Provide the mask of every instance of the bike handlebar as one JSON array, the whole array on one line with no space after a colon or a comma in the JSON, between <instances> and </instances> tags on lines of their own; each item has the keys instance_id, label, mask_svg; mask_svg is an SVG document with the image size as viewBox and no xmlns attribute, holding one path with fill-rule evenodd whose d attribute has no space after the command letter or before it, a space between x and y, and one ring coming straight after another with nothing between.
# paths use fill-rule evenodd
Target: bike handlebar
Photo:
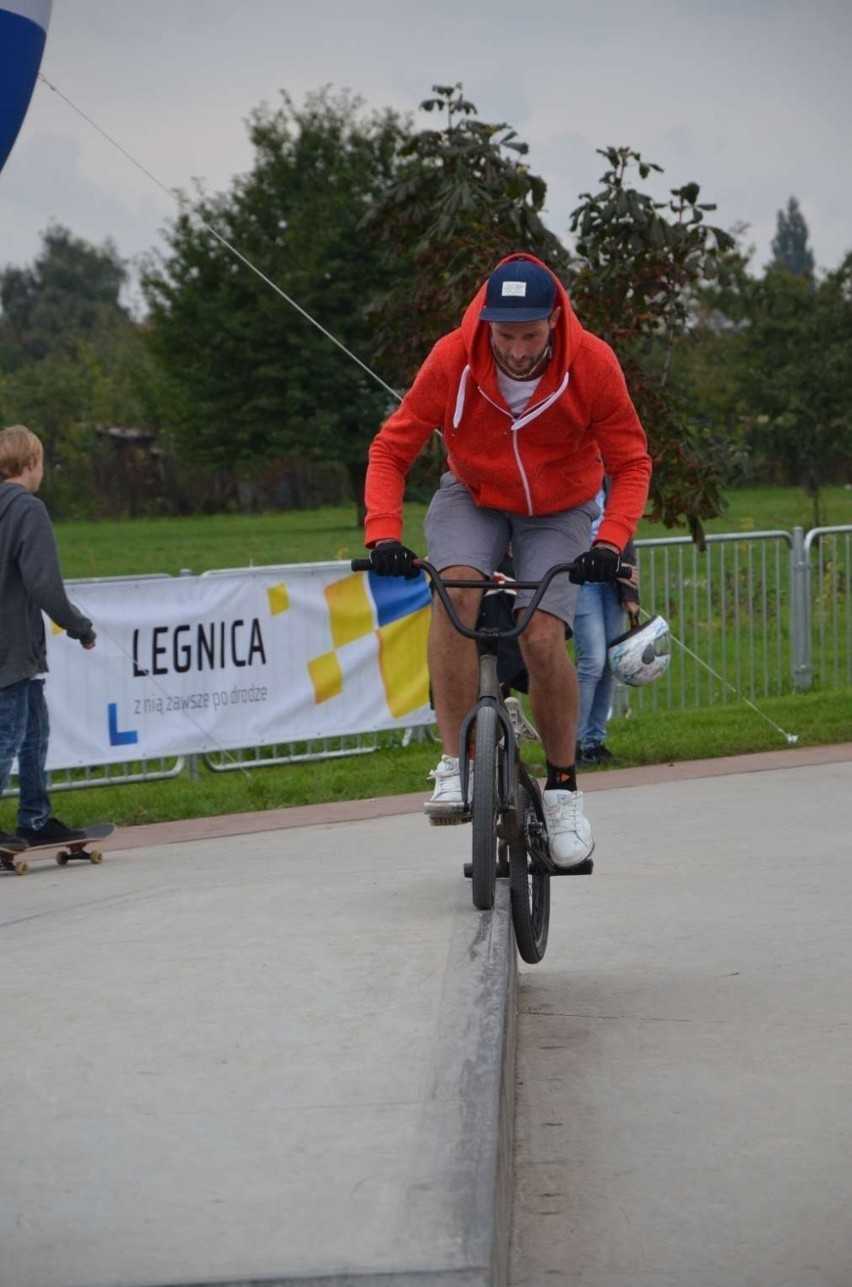
<instances>
[{"instance_id":1,"label":"bike handlebar","mask_svg":"<svg viewBox=\"0 0 852 1287\"><path fill-rule=\"evenodd\" d=\"M464 637L478 641L492 640L496 638L508 640L515 639L524 632L550 584L557 575L566 574L576 570L574 562L566 562L553 565L539 581L497 580L488 577L478 580L446 579L426 559L418 558L415 565L427 574L447 613L453 627ZM522 610L513 627L505 630L494 627L470 628L461 622L446 590L456 588L481 590L530 589L534 591L531 601ZM353 572L367 572L372 570L371 558L357 558L350 561ZM633 570L631 566L619 563L613 579L627 578Z\"/></svg>"}]
</instances>

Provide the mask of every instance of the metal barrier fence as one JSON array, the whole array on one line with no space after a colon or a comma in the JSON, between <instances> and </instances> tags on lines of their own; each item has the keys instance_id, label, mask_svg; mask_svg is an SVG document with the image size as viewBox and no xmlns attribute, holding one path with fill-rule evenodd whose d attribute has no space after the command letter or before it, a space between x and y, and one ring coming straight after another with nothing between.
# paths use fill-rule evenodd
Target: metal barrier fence
<instances>
[{"instance_id":1,"label":"metal barrier fence","mask_svg":"<svg viewBox=\"0 0 852 1287\"><path fill-rule=\"evenodd\" d=\"M637 541L643 611L665 615L675 639L671 666L663 679L645 689L631 690L631 701L640 709L690 708L735 700L739 694L754 700L818 686L830 690L852 687L852 525L833 527L709 535L705 551L699 551L688 536ZM119 785L176 777L199 758L213 771L221 772L361 754L431 736L431 726L383 734L371 732L330 739L246 748L209 755L86 767L51 774L52 791L85 787Z\"/></svg>"},{"instance_id":2,"label":"metal barrier fence","mask_svg":"<svg viewBox=\"0 0 852 1287\"><path fill-rule=\"evenodd\" d=\"M188 757L176 756L130 762L88 766L81 768L53 770L48 774L51 793L89 787L102 787L154 781L179 777L184 771ZM17 794L14 790L2 794Z\"/></svg>"},{"instance_id":3,"label":"metal barrier fence","mask_svg":"<svg viewBox=\"0 0 852 1287\"><path fill-rule=\"evenodd\" d=\"M400 730L341 735L335 738L324 738L301 742L284 742L238 750L204 753L200 758L211 771L220 773L237 770L347 757L374 752L378 750L410 745L414 742L433 739L432 725L405 728Z\"/></svg>"},{"instance_id":4,"label":"metal barrier fence","mask_svg":"<svg viewBox=\"0 0 852 1287\"><path fill-rule=\"evenodd\" d=\"M852 686L852 539L852 527L814 528L806 534L800 527L794 530L794 575L803 607L800 618L808 624L802 632L801 646L797 654L795 679L797 688L809 688L815 678L825 688L839 688ZM801 548L801 561L796 557Z\"/></svg>"},{"instance_id":5,"label":"metal barrier fence","mask_svg":"<svg viewBox=\"0 0 852 1287\"><path fill-rule=\"evenodd\" d=\"M687 708L735 700L738 693L752 700L813 687L836 688L852 684L852 525L811 530L750 532L709 536L703 553L686 536L637 541L643 610L667 617L675 640L671 665L663 680L631 695L639 708Z\"/></svg>"}]
</instances>

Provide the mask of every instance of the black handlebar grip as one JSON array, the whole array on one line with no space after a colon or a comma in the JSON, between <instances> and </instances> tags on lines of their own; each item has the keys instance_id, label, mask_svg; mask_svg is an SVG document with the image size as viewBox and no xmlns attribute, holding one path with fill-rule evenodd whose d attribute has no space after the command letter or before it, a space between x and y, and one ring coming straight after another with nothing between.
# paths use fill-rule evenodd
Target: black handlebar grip
<instances>
[{"instance_id":1,"label":"black handlebar grip","mask_svg":"<svg viewBox=\"0 0 852 1287\"><path fill-rule=\"evenodd\" d=\"M372 570L372 563L370 558L360 558L352 559L350 565L353 572L366 572Z\"/></svg>"}]
</instances>

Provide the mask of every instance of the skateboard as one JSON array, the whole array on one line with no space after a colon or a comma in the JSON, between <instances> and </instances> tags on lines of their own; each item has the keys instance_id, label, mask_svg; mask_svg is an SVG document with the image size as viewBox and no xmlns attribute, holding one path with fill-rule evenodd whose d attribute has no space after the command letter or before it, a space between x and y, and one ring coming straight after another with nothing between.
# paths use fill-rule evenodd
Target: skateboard
<instances>
[{"instance_id":1,"label":"skateboard","mask_svg":"<svg viewBox=\"0 0 852 1287\"><path fill-rule=\"evenodd\" d=\"M11 837L0 846L0 871L11 871L15 870L15 862L19 860L22 852L28 847L26 841L13 837Z\"/></svg>"},{"instance_id":2,"label":"skateboard","mask_svg":"<svg viewBox=\"0 0 852 1287\"><path fill-rule=\"evenodd\" d=\"M115 832L115 823L101 823L84 828L85 835L77 840L61 842L54 841L39 845L31 845L20 852L10 852L6 850L0 852L0 870L13 871L18 875L24 875L28 871L30 859L46 857L54 853L57 865L64 866L72 860L85 860L92 864L100 864L103 860L103 851L99 848L87 848L94 842L104 840Z\"/></svg>"}]
</instances>

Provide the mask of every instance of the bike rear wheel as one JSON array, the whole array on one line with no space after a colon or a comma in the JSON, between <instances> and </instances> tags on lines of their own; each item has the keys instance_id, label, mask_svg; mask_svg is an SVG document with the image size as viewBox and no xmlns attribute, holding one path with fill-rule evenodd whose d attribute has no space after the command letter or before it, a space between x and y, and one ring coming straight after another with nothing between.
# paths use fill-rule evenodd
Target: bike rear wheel
<instances>
[{"instance_id":1,"label":"bike rear wheel","mask_svg":"<svg viewBox=\"0 0 852 1287\"><path fill-rule=\"evenodd\" d=\"M509 847L510 895L513 923L519 952L524 962L535 965L543 959L547 944L550 912L550 877L537 860L531 839L546 832L542 798L538 784L524 772L518 786L519 836Z\"/></svg>"},{"instance_id":2,"label":"bike rear wheel","mask_svg":"<svg viewBox=\"0 0 852 1287\"><path fill-rule=\"evenodd\" d=\"M501 732L497 714L493 706L484 705L479 708L474 722L475 738L475 753L472 810L472 896L474 906L479 910L489 910L493 907L496 889L498 796L499 745Z\"/></svg>"}]
</instances>

